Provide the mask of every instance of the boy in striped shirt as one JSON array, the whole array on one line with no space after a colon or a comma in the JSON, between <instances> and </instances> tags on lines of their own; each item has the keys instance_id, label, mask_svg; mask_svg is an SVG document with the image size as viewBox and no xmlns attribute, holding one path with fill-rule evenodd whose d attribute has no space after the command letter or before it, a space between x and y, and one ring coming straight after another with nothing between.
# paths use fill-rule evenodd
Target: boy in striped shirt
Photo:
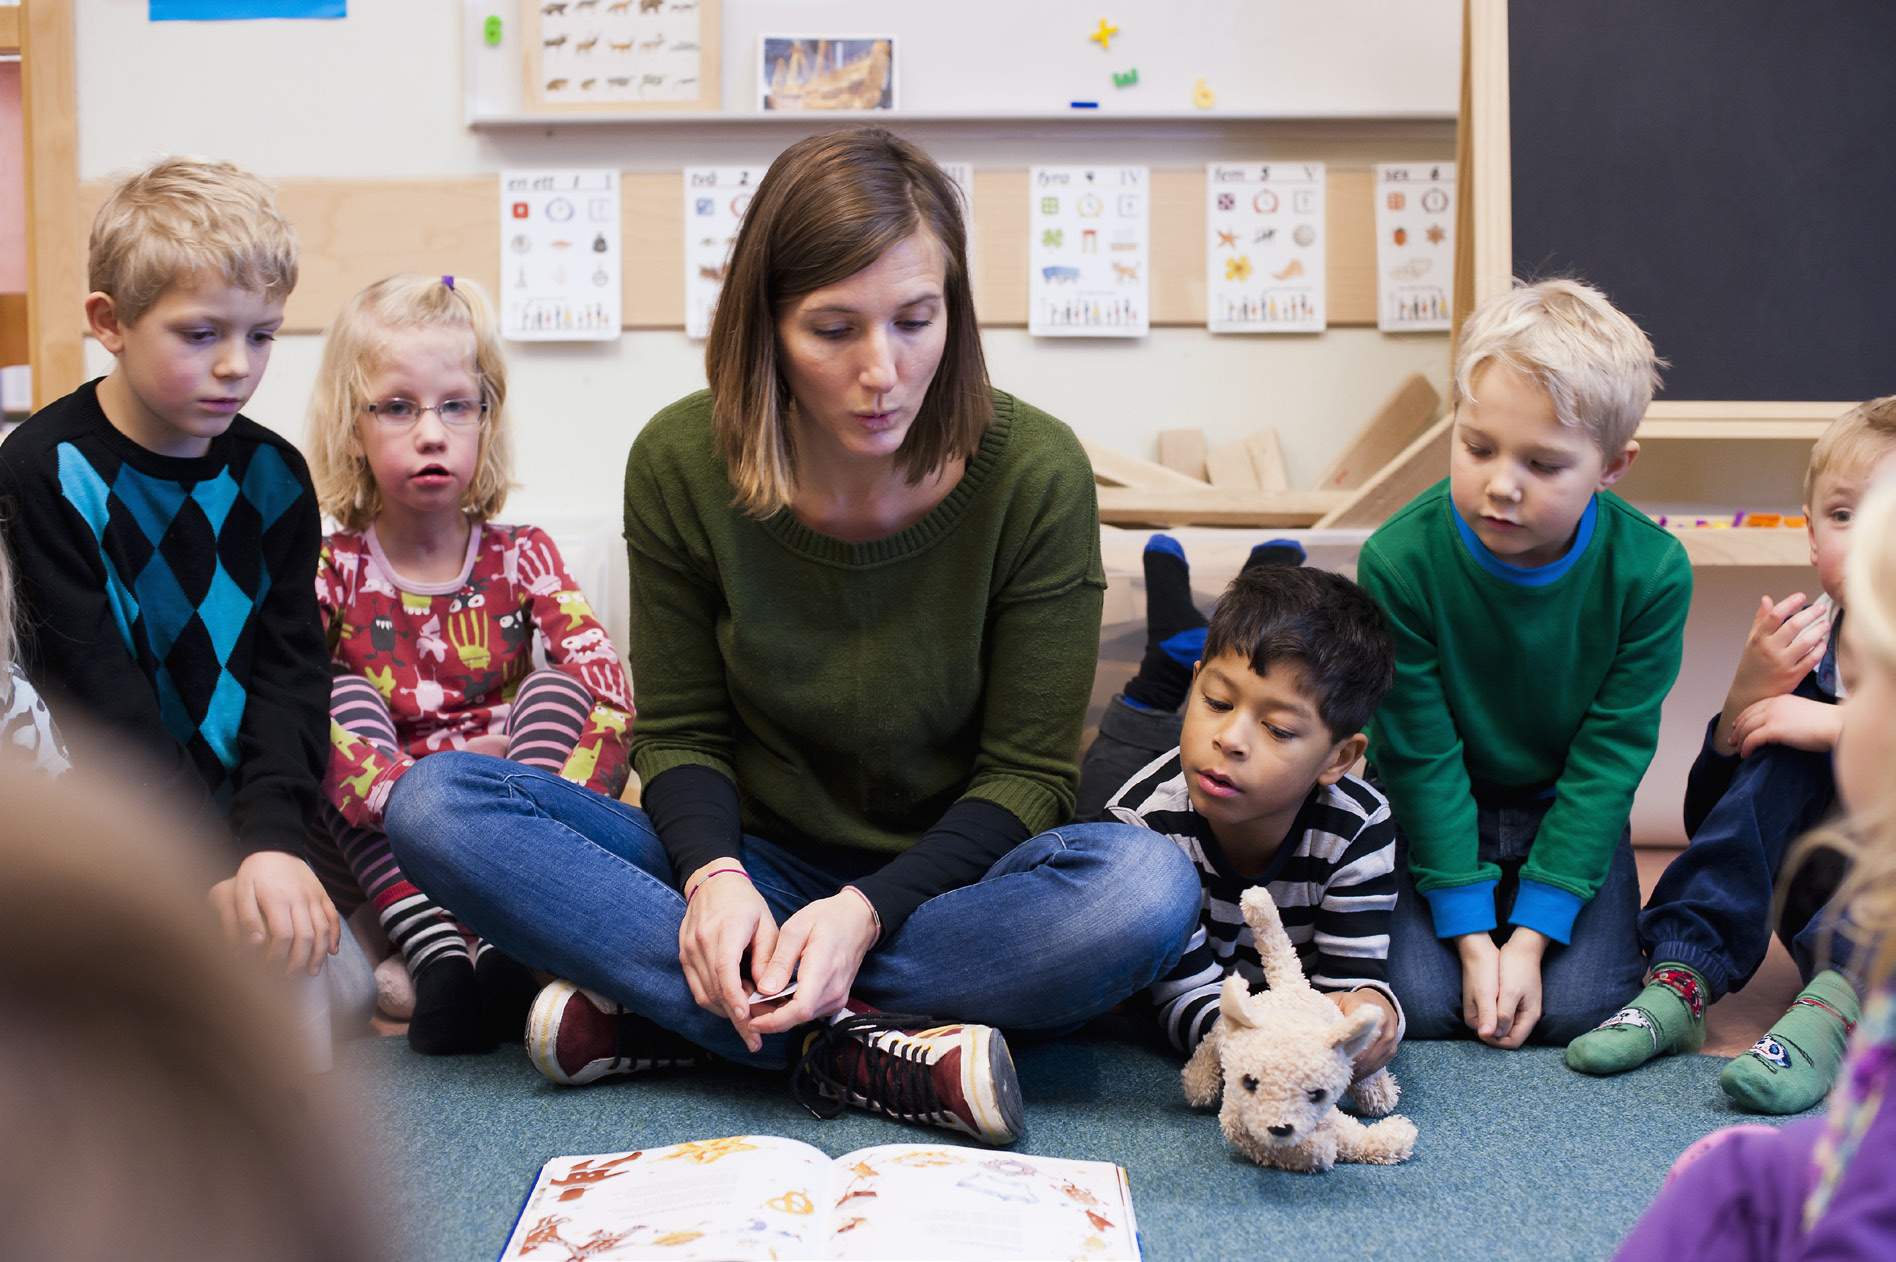
<instances>
[{"instance_id":1,"label":"boy in striped shirt","mask_svg":"<svg viewBox=\"0 0 1896 1262\"><path fill-rule=\"evenodd\" d=\"M1359 1079L1383 1067L1395 1053L1405 1022L1386 977L1389 917L1396 900L1394 825L1388 804L1376 788L1349 772L1367 745L1362 730L1393 680L1392 648L1383 617L1361 588L1339 575L1315 569L1269 564L1240 573L1219 601L1192 677L1179 745L1140 771L1107 804L1108 817L1168 834L1194 861L1203 883L1200 922L1176 968L1147 991L1161 1025L1177 1050L1190 1054L1217 1018L1220 986L1234 971L1258 989L1265 981L1250 930L1243 924L1238 899L1250 886L1267 886L1310 981L1347 1013L1369 1005L1383 1013L1381 1032L1355 1063Z\"/></svg>"}]
</instances>

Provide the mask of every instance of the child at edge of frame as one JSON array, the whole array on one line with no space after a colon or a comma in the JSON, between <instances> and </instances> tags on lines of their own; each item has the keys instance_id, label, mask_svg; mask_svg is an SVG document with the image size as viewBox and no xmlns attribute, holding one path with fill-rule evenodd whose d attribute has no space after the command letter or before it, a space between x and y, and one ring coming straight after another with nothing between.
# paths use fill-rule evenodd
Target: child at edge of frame
<instances>
[{"instance_id":1,"label":"child at edge of frame","mask_svg":"<svg viewBox=\"0 0 1896 1262\"><path fill-rule=\"evenodd\" d=\"M195 812L201 834L234 842L232 870L209 891L227 937L288 976L302 976L311 1068L328 1067L328 1018L339 1028L366 1024L374 991L366 960L302 855L304 832L315 807L326 751L326 659L312 582L322 530L307 467L293 443L240 414L262 379L297 271L297 243L267 184L229 163L172 156L125 180L110 193L91 226L86 314L92 335L117 361L112 371L39 410L0 445L0 491L19 580L24 665L58 713L74 717L65 732L75 765L107 766L127 745L140 765L126 773L139 788Z\"/></svg>"}]
</instances>

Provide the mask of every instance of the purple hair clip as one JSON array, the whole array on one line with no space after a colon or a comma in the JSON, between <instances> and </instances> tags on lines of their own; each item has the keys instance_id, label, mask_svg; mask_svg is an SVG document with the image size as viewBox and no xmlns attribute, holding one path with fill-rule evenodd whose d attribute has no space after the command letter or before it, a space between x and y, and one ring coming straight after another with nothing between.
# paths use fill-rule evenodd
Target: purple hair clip
<instances>
[{"instance_id":1,"label":"purple hair clip","mask_svg":"<svg viewBox=\"0 0 1896 1262\"><path fill-rule=\"evenodd\" d=\"M451 275L443 275L441 279L444 285L451 291L454 289L454 277Z\"/></svg>"}]
</instances>

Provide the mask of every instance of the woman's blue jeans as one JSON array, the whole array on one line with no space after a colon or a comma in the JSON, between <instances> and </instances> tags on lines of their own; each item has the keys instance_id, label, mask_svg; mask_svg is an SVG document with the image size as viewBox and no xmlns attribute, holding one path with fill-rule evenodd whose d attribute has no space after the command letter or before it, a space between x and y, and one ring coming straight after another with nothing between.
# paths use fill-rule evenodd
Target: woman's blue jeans
<instances>
[{"instance_id":1,"label":"woman's blue jeans","mask_svg":"<svg viewBox=\"0 0 1896 1262\"><path fill-rule=\"evenodd\" d=\"M521 962L594 989L723 1057L763 1067L782 1067L793 1054L788 1035L766 1036L761 1053L750 1054L726 1019L695 1004L679 963L679 932L686 900L645 812L516 762L463 752L444 752L420 761L399 782L388 804L385 827L398 863L416 885L497 948ZM1198 918L1201 888L1192 864L1169 838L1144 829L1108 822L1053 829L1020 844L973 884L930 898L864 960L851 995L877 1009L981 1023L1043 1036L1069 1031L1165 975L1179 959ZM885 856L835 850L813 857L746 834L740 858L778 921L880 866Z\"/></svg>"}]
</instances>

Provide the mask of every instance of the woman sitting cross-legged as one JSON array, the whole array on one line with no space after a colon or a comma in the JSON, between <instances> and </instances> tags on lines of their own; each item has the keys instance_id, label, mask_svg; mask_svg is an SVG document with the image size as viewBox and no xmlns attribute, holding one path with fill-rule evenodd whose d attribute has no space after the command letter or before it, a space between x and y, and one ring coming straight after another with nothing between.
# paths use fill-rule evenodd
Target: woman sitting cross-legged
<instances>
[{"instance_id":1,"label":"woman sitting cross-legged","mask_svg":"<svg viewBox=\"0 0 1896 1262\"><path fill-rule=\"evenodd\" d=\"M971 300L964 224L953 183L919 150L878 128L815 135L786 149L760 184L741 228L706 350L710 389L663 409L635 439L624 494L640 719L632 740L643 811L510 762L459 752L427 758L397 785L386 827L410 879L511 956L569 980L542 991L528 1025L529 1054L548 1077L574 1083L710 1053L763 1068L797 1067L792 1087L815 1112L834 1113L845 1102L1005 1144L1024 1126L1019 1091L1002 1029L1044 1036L1073 1029L1167 973L1197 920L1200 888L1189 860L1162 835L1118 823L1071 825L1078 743L1095 666L1104 584L1091 466L1073 433L1049 416L989 386Z\"/></svg>"}]
</instances>

